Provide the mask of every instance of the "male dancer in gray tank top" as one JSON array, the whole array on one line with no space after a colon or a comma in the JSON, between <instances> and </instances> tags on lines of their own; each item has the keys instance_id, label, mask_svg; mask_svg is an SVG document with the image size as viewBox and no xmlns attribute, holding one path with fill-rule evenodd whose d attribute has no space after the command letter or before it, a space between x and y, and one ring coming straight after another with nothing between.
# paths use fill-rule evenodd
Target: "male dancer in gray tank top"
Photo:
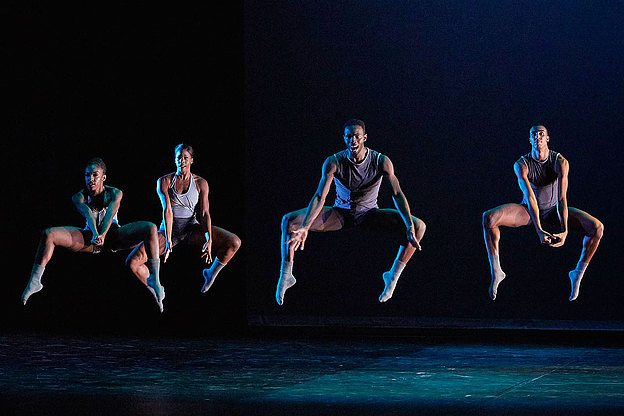
<instances>
[{"instance_id":1,"label":"male dancer in gray tank top","mask_svg":"<svg viewBox=\"0 0 624 416\"><path fill-rule=\"evenodd\" d=\"M517 227L533 224L541 243L554 247L564 246L569 229L581 231L585 234L581 256L576 268L569 272L571 287L570 302L578 297L581 280L586 268L597 248L603 234L603 224L593 216L579 209L567 206L567 196L569 163L562 155L548 148L549 136L546 128L542 125L535 125L530 130L531 152L516 161L514 168L523 196L522 204L505 204L485 212L483 216L483 230L491 271L491 282L489 293L492 300L496 299L498 286L506 276L500 265L499 254L500 226Z\"/></svg>"},{"instance_id":2,"label":"male dancer in gray tank top","mask_svg":"<svg viewBox=\"0 0 624 416\"><path fill-rule=\"evenodd\" d=\"M282 220L282 257L281 272L277 287L276 298L278 304L283 305L286 290L297 282L292 273L295 251L299 249L303 250L309 231L334 231L348 227L357 226L377 232L394 234L401 240L398 254L389 272L383 273L384 289L378 300L384 303L391 298L400 275L415 251L421 249L419 243L425 232L425 222L411 215L407 200L401 189L390 158L364 146L367 139L364 122L357 119L351 119L344 124L344 138L346 149L327 158L323 165L321 179L316 192L307 208L286 214ZM378 209L377 197L383 176L387 178L392 189L392 196L397 209ZM333 207L323 206L333 180L336 186L336 199Z\"/></svg>"}]
</instances>

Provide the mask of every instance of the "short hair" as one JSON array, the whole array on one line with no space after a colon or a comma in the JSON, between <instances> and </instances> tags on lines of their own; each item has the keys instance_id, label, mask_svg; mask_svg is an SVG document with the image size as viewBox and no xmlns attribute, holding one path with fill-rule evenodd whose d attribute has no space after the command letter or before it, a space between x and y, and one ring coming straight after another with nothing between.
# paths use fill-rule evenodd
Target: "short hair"
<instances>
[{"instance_id":1,"label":"short hair","mask_svg":"<svg viewBox=\"0 0 624 416\"><path fill-rule=\"evenodd\" d=\"M180 151L185 150L190 154L191 158L194 158L194 149L190 145L183 143L180 144L175 147L174 155L175 154L176 154Z\"/></svg>"},{"instance_id":2,"label":"short hair","mask_svg":"<svg viewBox=\"0 0 624 416\"><path fill-rule=\"evenodd\" d=\"M365 134L365 125L363 121L362 120L353 118L348 120L344 123L343 130L347 127L350 126L361 126Z\"/></svg>"},{"instance_id":3,"label":"short hair","mask_svg":"<svg viewBox=\"0 0 624 416\"><path fill-rule=\"evenodd\" d=\"M86 162L85 169L90 166L93 165L102 169L104 175L105 173L106 175L107 169L106 165L102 159L98 157L93 157L95 158L91 158L87 163Z\"/></svg>"}]
</instances>

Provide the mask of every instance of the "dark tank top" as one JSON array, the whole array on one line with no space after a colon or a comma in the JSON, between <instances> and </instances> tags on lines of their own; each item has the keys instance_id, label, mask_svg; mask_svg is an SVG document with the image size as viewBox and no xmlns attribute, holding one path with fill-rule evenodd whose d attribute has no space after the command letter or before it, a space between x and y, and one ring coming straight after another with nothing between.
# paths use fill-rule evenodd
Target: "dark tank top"
<instances>
[{"instance_id":1,"label":"dark tank top","mask_svg":"<svg viewBox=\"0 0 624 416\"><path fill-rule=\"evenodd\" d=\"M335 154L337 162L337 169L334 176L334 180L336 187L336 196L334 207L348 209L352 211L359 212L365 211L378 207L377 200L380 186L382 181L383 175L379 166L379 162L382 155L378 152L371 149L367 149L367 154L364 160L358 163L351 161L348 157L348 148L340 152Z\"/></svg>"},{"instance_id":2,"label":"dark tank top","mask_svg":"<svg viewBox=\"0 0 624 416\"><path fill-rule=\"evenodd\" d=\"M549 209L556 206L559 194L559 175L555 170L555 166L559 153L549 149L549 156L543 161L538 161L534 159L530 153L521 157L521 159L528 169L528 179L536 197L540 211ZM521 203L528 204L526 195Z\"/></svg>"}]
</instances>

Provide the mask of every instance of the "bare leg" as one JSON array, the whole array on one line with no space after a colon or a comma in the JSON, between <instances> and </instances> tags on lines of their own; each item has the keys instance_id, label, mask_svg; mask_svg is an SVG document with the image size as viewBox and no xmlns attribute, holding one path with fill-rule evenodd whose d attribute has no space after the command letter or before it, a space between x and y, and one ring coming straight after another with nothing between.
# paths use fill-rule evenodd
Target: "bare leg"
<instances>
[{"instance_id":1,"label":"bare leg","mask_svg":"<svg viewBox=\"0 0 624 416\"><path fill-rule=\"evenodd\" d=\"M405 266L409 261L416 250L414 246L410 244L400 246L397 256L390 270L382 274L384 285L384 289L379 298L379 302L387 302L392 296L399 278ZM416 238L419 244L424 235L426 228L426 224L421 220L415 217L412 217L416 230ZM396 213L400 217L398 211Z\"/></svg>"},{"instance_id":2,"label":"bare leg","mask_svg":"<svg viewBox=\"0 0 624 416\"><path fill-rule=\"evenodd\" d=\"M126 264L143 284L147 286L147 279L149 276L149 270L146 264L149 258L147 254L146 246L143 241L135 247L126 259ZM164 234L159 231L157 237L159 246L158 253L159 256L164 254L165 240Z\"/></svg>"},{"instance_id":3,"label":"bare leg","mask_svg":"<svg viewBox=\"0 0 624 416\"><path fill-rule=\"evenodd\" d=\"M241 240L237 235L219 227L213 226L211 228L213 253L215 254L214 260L210 268L203 269L203 274L205 282L201 290L202 293L208 292L219 272L225 267L241 246ZM205 237L203 233L199 233L201 238L198 245L203 245L205 241ZM193 236L190 242L194 242Z\"/></svg>"},{"instance_id":4,"label":"bare leg","mask_svg":"<svg viewBox=\"0 0 624 416\"><path fill-rule=\"evenodd\" d=\"M74 227L52 227L43 231L41 236L29 282L22 295L22 302L25 305L31 295L43 289L41 278L47 264L51 259L56 247L62 247L75 252L85 252L92 251L92 247L89 242L85 242L81 229Z\"/></svg>"},{"instance_id":5,"label":"bare leg","mask_svg":"<svg viewBox=\"0 0 624 416\"><path fill-rule=\"evenodd\" d=\"M294 246L286 243L291 237L290 233L300 227L305 217L306 209L302 209L287 214L283 217L281 225L282 234L281 237L281 253L282 257L280 277L277 287L276 294L276 300L279 305L283 304L285 292L297 282L292 273L294 261ZM310 228L311 231L335 231L341 229L343 225L341 219L332 208L327 206L322 208L321 212L313 222Z\"/></svg>"},{"instance_id":6,"label":"bare leg","mask_svg":"<svg viewBox=\"0 0 624 416\"><path fill-rule=\"evenodd\" d=\"M570 228L579 229L583 230L585 234L583 241L583 246L580 258L576 268L568 273L571 283L571 294L569 300L573 301L579 296L580 284L586 268L598 247L604 231L604 225L594 217L584 211L570 207L569 210L569 224Z\"/></svg>"},{"instance_id":7,"label":"bare leg","mask_svg":"<svg viewBox=\"0 0 624 416\"><path fill-rule=\"evenodd\" d=\"M133 263L133 254L137 253L141 250L136 247L126 260L126 264L130 265L133 272L137 269L135 273L144 284L153 296L161 312L163 311L163 306L162 302L165 296L164 289L160 283L159 278L159 268L160 264L159 255L159 235L156 225L147 221L138 221L123 226L119 228L119 240L120 248L128 248L141 244L147 258L143 265L147 270L147 277L144 269Z\"/></svg>"},{"instance_id":8,"label":"bare leg","mask_svg":"<svg viewBox=\"0 0 624 416\"><path fill-rule=\"evenodd\" d=\"M506 274L501 270L499 256L500 226L515 227L523 226L529 224L530 220L530 216L525 208L518 204L505 204L483 213L483 227L485 243L491 270L491 283L489 289L490 299L495 300L497 295L497 289L500 283L505 279Z\"/></svg>"}]
</instances>

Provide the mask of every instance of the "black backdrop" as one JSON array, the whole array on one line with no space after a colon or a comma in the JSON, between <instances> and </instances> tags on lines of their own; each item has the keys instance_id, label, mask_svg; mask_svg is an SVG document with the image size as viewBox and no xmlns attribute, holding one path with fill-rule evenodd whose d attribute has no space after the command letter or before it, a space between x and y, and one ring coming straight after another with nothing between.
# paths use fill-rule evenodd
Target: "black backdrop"
<instances>
[{"instance_id":1,"label":"black backdrop","mask_svg":"<svg viewBox=\"0 0 624 416\"><path fill-rule=\"evenodd\" d=\"M622 2L562 2L541 3L364 1L360 2L249 2L182 10L47 10L14 8L8 37L3 152L3 271L2 312L4 328L33 330L209 332L218 329L243 327L248 318L252 323L347 322L395 324L410 319L502 319L622 321L619 230L620 141L623 88ZM192 248L179 247L162 269L162 280L167 289L166 312L158 316L147 293L123 265L126 253L94 256L58 252L45 273L44 290L23 307L18 299L28 278L40 231L49 226L83 224L69 197L81 187L84 161L97 154L109 164L108 183L124 190L120 221L161 220L154 180L173 169L173 147L184 140L196 148L194 171L210 181L213 222L240 235L244 245L208 294L199 294L201 267ZM279 224L283 213L306 206L317 184L323 159L342 148L341 124L352 116L366 120L370 147L389 155L414 213L429 224L422 251L408 265L390 302L380 305L381 273L389 268L398 248L382 238L352 231L312 236L297 258L294 272L299 281L280 308L273 301L279 270ZM563 153L571 165L569 203L595 215L606 224L605 238L586 274L579 299L570 304L568 274L579 258L580 236L571 236L563 249L540 247L531 229L503 230L501 263L508 276L495 303L488 299L489 272L480 225L483 210L522 198L511 168L517 157L529 151L528 128L539 121L549 128L552 148ZM379 204L392 205L384 186Z\"/></svg>"}]
</instances>

